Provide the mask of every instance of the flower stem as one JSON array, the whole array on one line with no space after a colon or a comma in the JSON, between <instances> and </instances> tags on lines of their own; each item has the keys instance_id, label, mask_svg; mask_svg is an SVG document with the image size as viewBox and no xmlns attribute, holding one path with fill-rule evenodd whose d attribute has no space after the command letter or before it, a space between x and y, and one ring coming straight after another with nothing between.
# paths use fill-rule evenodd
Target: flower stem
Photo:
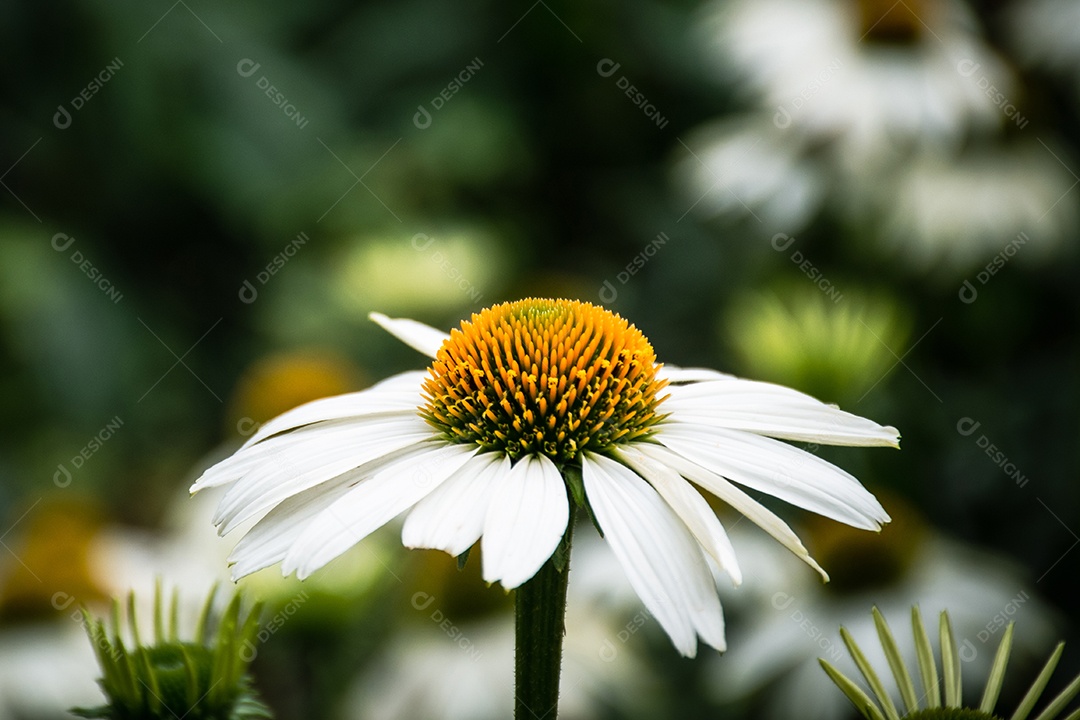
<instances>
[{"instance_id":1,"label":"flower stem","mask_svg":"<svg viewBox=\"0 0 1080 720\"><path fill-rule=\"evenodd\" d=\"M538 718L556 720L561 666L570 550L574 521L572 512L566 533L558 550L541 568L534 577L519 587L515 594L515 688L516 692L515 715L516 720L534 720Z\"/></svg>"}]
</instances>

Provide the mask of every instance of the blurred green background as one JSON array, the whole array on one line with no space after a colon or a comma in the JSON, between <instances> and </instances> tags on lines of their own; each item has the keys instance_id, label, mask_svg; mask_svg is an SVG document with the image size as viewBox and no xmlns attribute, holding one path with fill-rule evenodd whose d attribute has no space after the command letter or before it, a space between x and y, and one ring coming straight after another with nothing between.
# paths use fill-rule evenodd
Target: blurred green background
<instances>
[{"instance_id":1,"label":"blurred green background","mask_svg":"<svg viewBox=\"0 0 1080 720\"><path fill-rule=\"evenodd\" d=\"M7 57L0 104L0 669L0 718L50 718L93 691L93 659L70 654L81 641L70 602L96 604L157 573L198 599L233 542L192 541L210 531L210 506L188 507L186 489L204 466L239 445L259 422L309 399L359 388L424 360L366 320L372 309L448 328L489 303L531 295L567 296L604 304L641 327L663 361L780 382L902 430L902 452L820 449L878 493L898 522L873 539L782 509L836 580L824 590L785 564L778 546L750 565L762 584L725 593L731 653L682 661L632 599L590 589L610 563L580 573L589 631L580 630L583 697L567 717L792 717L784 708L839 693L801 659L828 653L839 623L868 617L871 603L967 611L959 630L984 660L1000 636L997 618L1015 619L1034 656L1045 656L1053 637L1072 638L1079 537L1077 240L1080 205L1080 50L1076 2L877 2L873 0L569 3L307 2L215 5L194 0L141 4L84 1L0 6L0 41ZM507 598L437 554L400 552L392 530L304 586L266 573L247 585L289 612L255 661L257 683L280 717L505 717L471 660L411 598L424 591L474 640L505 629ZM455 699L397 709L371 687L418 698L425 684L407 673L448 674ZM511 647L492 639L482 657L497 668L510 664ZM795 649L770 666L739 647ZM821 717L846 717L847 707L822 700ZM735 542L751 558L756 535Z\"/></svg>"}]
</instances>

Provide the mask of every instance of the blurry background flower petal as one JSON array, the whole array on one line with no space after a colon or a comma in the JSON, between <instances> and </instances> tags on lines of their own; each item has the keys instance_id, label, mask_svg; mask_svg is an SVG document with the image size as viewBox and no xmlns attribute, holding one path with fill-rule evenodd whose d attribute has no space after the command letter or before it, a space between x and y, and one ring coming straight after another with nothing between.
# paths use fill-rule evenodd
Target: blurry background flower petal
<instances>
[{"instance_id":1,"label":"blurry background flower petal","mask_svg":"<svg viewBox=\"0 0 1080 720\"><path fill-rule=\"evenodd\" d=\"M998 110L990 99L955 69L962 58L981 65L1003 91L1010 91L1010 77L991 49L981 41L974 18L964 0L922 0L898 3L879 0L769 0L761 1L737 0L715 6L715 16L706 25L715 32L711 42L721 64L734 61L748 86L756 91L765 110L777 110L776 126L836 143L840 165L868 170L867 163L913 147L958 148L969 128L1000 125Z\"/></svg>"},{"instance_id":2,"label":"blurry background flower petal","mask_svg":"<svg viewBox=\"0 0 1080 720\"><path fill-rule=\"evenodd\" d=\"M1003 24L1006 28L1017 54L1025 64L1040 66L1064 77L1071 87L1075 102L1080 103L1080 37L1074 30L1080 23L1080 5L1070 0L1023 0L1009 7Z\"/></svg>"},{"instance_id":3,"label":"blurry background flower petal","mask_svg":"<svg viewBox=\"0 0 1080 720\"><path fill-rule=\"evenodd\" d=\"M728 219L750 214L775 226L797 231L802 228L818 209L827 190L826 183L812 162L799 157L802 148L798 138L777 132L763 115L718 123L695 130L688 143L696 152L681 160L677 172L686 188L685 198L694 204L695 212L707 217L718 216Z\"/></svg>"},{"instance_id":4,"label":"blurry background flower petal","mask_svg":"<svg viewBox=\"0 0 1080 720\"><path fill-rule=\"evenodd\" d=\"M1063 242L1076 237L1078 214L1076 204L1061 201L1076 181L1069 172L1047 149L1031 144L1010 148L975 149L957 158L926 154L918 155L896 175L896 184L875 188L881 196L873 202L883 208L883 237L900 260L928 274L955 276L956 272L968 272L1003 251L1003 259L1016 255L1025 264L1045 260L1059 253Z\"/></svg>"}]
</instances>

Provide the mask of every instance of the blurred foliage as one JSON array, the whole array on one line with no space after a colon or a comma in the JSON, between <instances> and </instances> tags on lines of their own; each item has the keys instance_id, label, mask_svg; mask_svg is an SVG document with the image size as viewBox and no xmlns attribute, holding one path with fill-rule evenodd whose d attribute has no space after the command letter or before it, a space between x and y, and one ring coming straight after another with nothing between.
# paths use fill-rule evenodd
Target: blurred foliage
<instances>
[{"instance_id":1,"label":"blurred foliage","mask_svg":"<svg viewBox=\"0 0 1080 720\"><path fill-rule=\"evenodd\" d=\"M709 216L673 180L673 166L692 160L694 130L747 111L747 92L704 46L709 6L694 1L444 5L428 0L215 5L68 0L57 5L7 4L0 8L0 41L14 70L0 76L0 258L0 630L46 614L56 591L89 600L101 593L76 546L101 522L161 529L170 499L210 460L243 442L254 424L312 397L354 390L424 360L366 320L372 309L449 328L483 305L528 294L568 295L608 305L642 328L665 363L709 367L794 386L902 430L903 452L823 451L876 491L887 490L918 508L938 531L1010 557L1027 572L1019 582L1058 609L1073 609L1080 510L1078 301L1073 282L1080 268L1074 227L1046 262L1011 261L983 280L975 271L905 262L904 233L931 235L911 217L895 218L886 173L848 174L786 252L773 243L781 228L753 217ZM506 598L428 559L381 548L373 572L393 572L386 585L366 579L354 595L318 589L254 663L257 682L280 718L309 716L303 697L330 714L348 680L392 639L395 628L421 617L407 604L415 589L488 594L453 599L454 617L496 612ZM975 3L971 23L1019 79L1016 101L1032 122L1024 138L1038 137L1073 177L1080 145L1072 79L1023 62L1002 18L1025 3ZM675 717L709 713L700 664L671 660L668 646L651 640ZM304 588L267 575L258 585L286 603ZM626 80L668 121L661 128L619 84ZM1057 200L1062 217L1076 217L1080 197L1075 185ZM56 498L84 506L54 531ZM814 163L828 153L828 139L799 149ZM758 708L746 703L725 709L725 717L755 717ZM792 249L812 260L818 280L792 259ZM960 299L965 280L979 290L976 303ZM892 244L869 241L884 222ZM828 298L819 279L828 278L843 298ZM614 75L597 72L604 59L620 64ZM961 235L952 224L940 234L952 243ZM760 135L775 134L768 111ZM413 122L423 105L431 125Z\"/></svg>"}]
</instances>

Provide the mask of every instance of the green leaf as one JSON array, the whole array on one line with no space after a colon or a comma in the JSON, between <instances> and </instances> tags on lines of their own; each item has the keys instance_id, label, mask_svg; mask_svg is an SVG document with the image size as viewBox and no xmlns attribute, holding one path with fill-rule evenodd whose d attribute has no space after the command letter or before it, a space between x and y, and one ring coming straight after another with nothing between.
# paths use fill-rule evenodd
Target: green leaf
<instances>
[{"instance_id":1,"label":"green leaf","mask_svg":"<svg viewBox=\"0 0 1080 720\"><path fill-rule=\"evenodd\" d=\"M840 627L841 637L856 665L877 698L887 720L900 720L898 713L891 698L886 691L878 676L846 628Z\"/></svg>"},{"instance_id":2,"label":"green leaf","mask_svg":"<svg viewBox=\"0 0 1080 720\"><path fill-rule=\"evenodd\" d=\"M208 595L197 623L193 641L204 645L209 643L208 628L208 620L212 610L214 600L216 596L218 587L216 582L212 587Z\"/></svg>"},{"instance_id":3,"label":"green leaf","mask_svg":"<svg viewBox=\"0 0 1080 720\"><path fill-rule=\"evenodd\" d=\"M1061 691L1049 705L1037 716L1036 720L1053 720L1077 694L1080 690L1080 676L1077 676L1065 689Z\"/></svg>"},{"instance_id":4,"label":"green leaf","mask_svg":"<svg viewBox=\"0 0 1080 720\"><path fill-rule=\"evenodd\" d=\"M944 679L945 703L946 707L961 707L962 701L962 685L960 661L957 647L947 611L942 611L939 620L939 637L941 650Z\"/></svg>"},{"instance_id":5,"label":"green leaf","mask_svg":"<svg viewBox=\"0 0 1080 720\"><path fill-rule=\"evenodd\" d=\"M886 621L876 606L872 610L876 629L891 670L896 681L908 713L914 712L920 708L916 688L889 627Z\"/></svg>"},{"instance_id":6,"label":"green leaf","mask_svg":"<svg viewBox=\"0 0 1080 720\"><path fill-rule=\"evenodd\" d=\"M159 644L165 641L162 602L162 583L159 575L155 580L153 608L154 638L154 642Z\"/></svg>"},{"instance_id":7,"label":"green leaf","mask_svg":"<svg viewBox=\"0 0 1080 720\"><path fill-rule=\"evenodd\" d=\"M824 659L819 658L819 663L832 680L849 699L857 710L867 720L885 720L880 711L868 695L853 682L837 670Z\"/></svg>"},{"instance_id":8,"label":"green leaf","mask_svg":"<svg viewBox=\"0 0 1080 720\"><path fill-rule=\"evenodd\" d=\"M172 595L169 624L169 641L176 642L179 640L178 625L179 591L179 587L174 587Z\"/></svg>"},{"instance_id":9,"label":"green leaf","mask_svg":"<svg viewBox=\"0 0 1080 720\"><path fill-rule=\"evenodd\" d=\"M1064 642L1060 642L1056 647L1042 670L1020 703L1011 720L1025 720L1030 713L1049 680L1063 652Z\"/></svg>"},{"instance_id":10,"label":"green leaf","mask_svg":"<svg viewBox=\"0 0 1080 720\"><path fill-rule=\"evenodd\" d=\"M929 639L922 621L921 614L917 605L912 607L912 624L918 664L928 708L936 708L941 706L937 669Z\"/></svg>"},{"instance_id":11,"label":"green leaf","mask_svg":"<svg viewBox=\"0 0 1080 720\"><path fill-rule=\"evenodd\" d=\"M1004 676L1010 653L1013 635L1014 623L1010 622L1007 627L996 652L985 689L980 704L980 710L988 713L992 713L997 702L1002 687Z\"/></svg>"}]
</instances>

